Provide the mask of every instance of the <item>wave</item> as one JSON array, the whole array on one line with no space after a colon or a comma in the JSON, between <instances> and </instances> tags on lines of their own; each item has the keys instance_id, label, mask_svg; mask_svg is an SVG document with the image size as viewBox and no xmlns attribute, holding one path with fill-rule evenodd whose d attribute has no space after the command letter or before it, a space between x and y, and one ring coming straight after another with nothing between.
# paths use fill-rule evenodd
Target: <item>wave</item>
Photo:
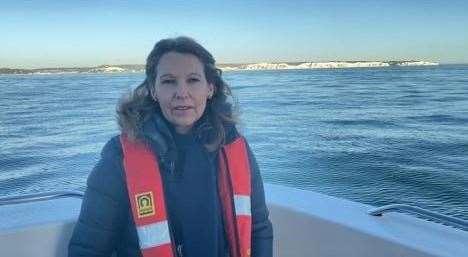
<instances>
[{"instance_id":1,"label":"wave","mask_svg":"<svg viewBox=\"0 0 468 257\"><path fill-rule=\"evenodd\" d=\"M452 115L447 115L443 114L445 115L433 115L413 116L407 116L406 119L415 120L420 122L439 123L463 124L468 124L468 118L464 118L456 117Z\"/></svg>"},{"instance_id":2,"label":"wave","mask_svg":"<svg viewBox=\"0 0 468 257\"><path fill-rule=\"evenodd\" d=\"M359 120L326 120L322 122L335 125L343 125L358 126L363 125L361 126L373 127L377 127L381 128L386 127L394 127L398 125L396 123L387 121L370 119L361 119Z\"/></svg>"}]
</instances>

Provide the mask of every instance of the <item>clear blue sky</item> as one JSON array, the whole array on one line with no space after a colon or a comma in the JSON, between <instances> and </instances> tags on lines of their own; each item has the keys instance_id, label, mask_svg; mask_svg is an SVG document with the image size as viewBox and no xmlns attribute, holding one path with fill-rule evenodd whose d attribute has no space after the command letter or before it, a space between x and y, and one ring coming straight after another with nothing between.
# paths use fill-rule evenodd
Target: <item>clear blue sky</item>
<instances>
[{"instance_id":1,"label":"clear blue sky","mask_svg":"<svg viewBox=\"0 0 468 257\"><path fill-rule=\"evenodd\" d=\"M391 60L412 59L434 61L445 63L468 63L468 1L394 0L345 0L341 1L325 0L296 1L292 0L246 1L207 1L196 3L185 1L152 1L148 0L126 1L2 1L0 11L0 67L21 68L93 66L105 64L143 64L147 55L156 41L163 38L184 35L192 36L213 53L219 63L349 60Z\"/></svg>"}]
</instances>

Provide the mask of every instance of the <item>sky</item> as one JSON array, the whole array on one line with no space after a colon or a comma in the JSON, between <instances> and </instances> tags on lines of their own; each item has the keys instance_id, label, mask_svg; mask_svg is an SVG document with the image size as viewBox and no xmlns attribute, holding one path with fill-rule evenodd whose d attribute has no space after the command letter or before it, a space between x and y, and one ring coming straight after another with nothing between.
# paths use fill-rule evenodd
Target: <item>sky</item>
<instances>
[{"instance_id":1,"label":"sky","mask_svg":"<svg viewBox=\"0 0 468 257\"><path fill-rule=\"evenodd\" d=\"M118 1L67 0L57 1L8 1L2 1L0 7L0 67L18 68L73 67L90 67L107 64L144 64L147 55L158 40L165 38L185 35L194 38L211 52L219 63L287 62L318 61L359 61L412 60L433 61L443 63L468 63L468 1L394 0L319 0L297 1L293 0L245 1L152 1L148 0Z\"/></svg>"}]
</instances>

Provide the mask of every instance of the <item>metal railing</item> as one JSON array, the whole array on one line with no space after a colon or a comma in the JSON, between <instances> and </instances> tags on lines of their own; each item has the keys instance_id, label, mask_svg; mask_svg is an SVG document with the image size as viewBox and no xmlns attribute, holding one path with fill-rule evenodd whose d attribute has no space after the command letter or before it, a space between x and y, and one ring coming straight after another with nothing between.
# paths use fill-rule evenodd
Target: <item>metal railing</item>
<instances>
[{"instance_id":1,"label":"metal railing","mask_svg":"<svg viewBox=\"0 0 468 257\"><path fill-rule=\"evenodd\" d=\"M0 206L5 205L17 204L31 202L50 200L54 199L70 197L83 198L84 194L83 192L79 191L52 191L54 192L49 192L30 194L0 198Z\"/></svg>"},{"instance_id":2,"label":"metal railing","mask_svg":"<svg viewBox=\"0 0 468 257\"><path fill-rule=\"evenodd\" d=\"M391 204L369 210L368 213L373 216L381 216L385 213L397 211L398 212L405 212L409 213L434 221L457 228L468 231L468 221L438 213L421 208L409 205L401 204Z\"/></svg>"},{"instance_id":3,"label":"metal railing","mask_svg":"<svg viewBox=\"0 0 468 257\"><path fill-rule=\"evenodd\" d=\"M374 216L381 216L385 213L392 212L404 212L414 214L421 217L447 225L467 231L468 231L468 221L438 213L414 206L402 204L391 204L372 209L368 211L368 214ZM54 191L52 192L47 192L0 198L0 206L40 201L71 197L83 198L85 192L77 191Z\"/></svg>"}]
</instances>

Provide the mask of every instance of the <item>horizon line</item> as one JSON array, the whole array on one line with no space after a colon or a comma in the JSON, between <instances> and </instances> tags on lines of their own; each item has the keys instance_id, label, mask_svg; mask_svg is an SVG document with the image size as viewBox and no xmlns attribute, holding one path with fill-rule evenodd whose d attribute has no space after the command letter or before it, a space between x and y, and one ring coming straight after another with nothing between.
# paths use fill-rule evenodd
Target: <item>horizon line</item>
<instances>
[{"instance_id":1,"label":"horizon line","mask_svg":"<svg viewBox=\"0 0 468 257\"><path fill-rule=\"evenodd\" d=\"M366 61L362 60L330 60L326 61L289 61L269 62L265 61L255 62L243 62L221 63L217 63L216 65L236 65L259 64L264 63L273 64L277 64L284 63L288 64L299 63L316 63L339 62L347 62L351 63L356 62L432 62L444 65L467 65L468 62L439 62L433 61L411 60L370 60ZM53 69L62 69L93 68L97 68L107 66L144 66L147 64L130 64L101 64L93 66L62 66L50 67L26 68L13 68L5 66L0 66L0 69L21 70L30 70Z\"/></svg>"}]
</instances>

